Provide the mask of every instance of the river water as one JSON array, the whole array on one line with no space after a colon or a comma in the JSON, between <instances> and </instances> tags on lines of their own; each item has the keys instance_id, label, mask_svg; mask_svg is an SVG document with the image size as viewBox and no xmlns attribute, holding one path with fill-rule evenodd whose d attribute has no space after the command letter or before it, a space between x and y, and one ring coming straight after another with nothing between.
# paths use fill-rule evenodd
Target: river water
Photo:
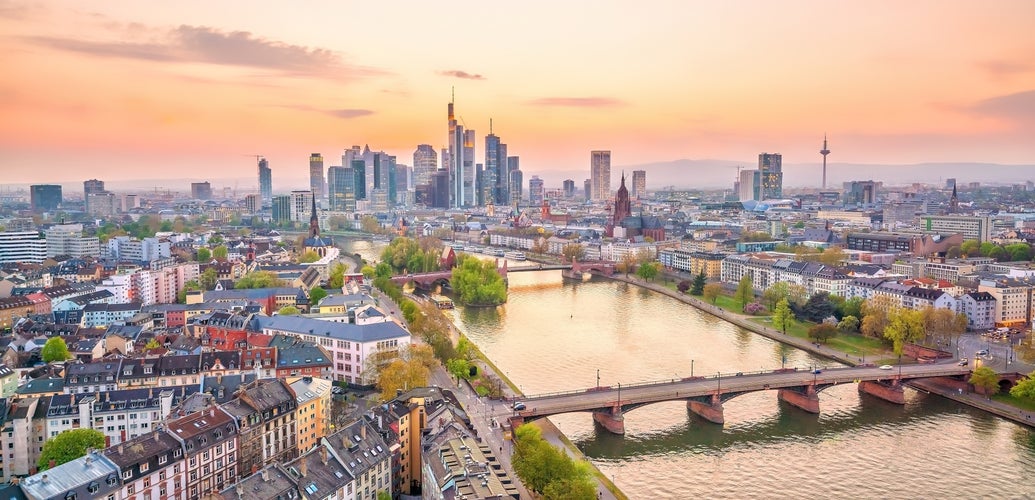
<instances>
[{"instance_id":1,"label":"river water","mask_svg":"<svg viewBox=\"0 0 1035 500\"><path fill-rule=\"evenodd\" d=\"M1035 433L1026 428L940 398L907 389L907 405L896 405L859 393L853 384L831 387L820 394L821 413L815 416L777 401L775 391L749 393L724 403L726 425L711 424L688 411L684 403L674 402L650 405L625 413L626 435L616 436L595 425L588 413L558 415L550 419L607 475L631 498L1021 498L1035 496ZM526 394L591 387L597 384L613 385L681 377L699 375L734 372L829 363L806 352L790 348L717 319L669 297L626 284L603 279L573 283L556 272L510 273L509 302L498 308L455 309L456 324ZM354 249L365 256L376 248Z\"/></svg>"}]
</instances>

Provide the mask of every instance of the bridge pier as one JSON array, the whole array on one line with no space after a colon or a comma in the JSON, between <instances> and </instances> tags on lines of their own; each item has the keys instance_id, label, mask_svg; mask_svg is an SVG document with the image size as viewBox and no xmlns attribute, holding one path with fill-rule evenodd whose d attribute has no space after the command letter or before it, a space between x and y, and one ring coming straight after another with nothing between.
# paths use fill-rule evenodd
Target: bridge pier
<instances>
[{"instance_id":1,"label":"bridge pier","mask_svg":"<svg viewBox=\"0 0 1035 500\"><path fill-rule=\"evenodd\" d=\"M593 420L598 423L610 432L619 435L624 435L624 416L622 413L620 406L616 406L607 411L599 412L593 412Z\"/></svg>"},{"instance_id":2,"label":"bridge pier","mask_svg":"<svg viewBox=\"0 0 1035 500\"><path fill-rule=\"evenodd\" d=\"M891 381L861 381L858 385L859 392L871 395L889 402L900 404L905 404L903 386L899 380Z\"/></svg>"},{"instance_id":3,"label":"bridge pier","mask_svg":"<svg viewBox=\"0 0 1035 500\"><path fill-rule=\"evenodd\" d=\"M709 421L720 425L724 424L724 416L722 402L719 395L715 394L710 396L704 396L709 400L703 401L695 399L691 399L687 401L687 408L694 413Z\"/></svg>"},{"instance_id":4,"label":"bridge pier","mask_svg":"<svg viewBox=\"0 0 1035 500\"><path fill-rule=\"evenodd\" d=\"M803 386L804 392L788 388L778 389L778 399L786 402L807 412L818 414L820 411L819 400L815 385Z\"/></svg>"}]
</instances>

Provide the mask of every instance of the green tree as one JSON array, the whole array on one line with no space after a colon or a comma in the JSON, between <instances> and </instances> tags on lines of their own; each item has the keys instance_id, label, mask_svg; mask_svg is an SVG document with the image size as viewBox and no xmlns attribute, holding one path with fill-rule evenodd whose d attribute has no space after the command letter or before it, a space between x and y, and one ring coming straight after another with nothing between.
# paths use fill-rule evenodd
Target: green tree
<instances>
[{"instance_id":1,"label":"green tree","mask_svg":"<svg viewBox=\"0 0 1035 500\"><path fill-rule=\"evenodd\" d=\"M253 271L245 275L236 281L234 285L234 289L248 289L271 288L284 286L285 282L277 277L277 275L271 271Z\"/></svg>"},{"instance_id":2,"label":"green tree","mask_svg":"<svg viewBox=\"0 0 1035 500\"><path fill-rule=\"evenodd\" d=\"M298 262L301 263L311 263L320 260L320 255L316 251L312 250L308 250L299 257Z\"/></svg>"},{"instance_id":3,"label":"green tree","mask_svg":"<svg viewBox=\"0 0 1035 500\"><path fill-rule=\"evenodd\" d=\"M342 263L336 263L330 270L328 282L328 287L334 289L341 289L344 283L344 275L346 272L346 266Z\"/></svg>"},{"instance_id":4,"label":"green tree","mask_svg":"<svg viewBox=\"0 0 1035 500\"><path fill-rule=\"evenodd\" d=\"M699 296L703 294L704 288L707 284L707 276L703 268L695 277L692 284L691 291L690 290L691 295Z\"/></svg>"},{"instance_id":5,"label":"green tree","mask_svg":"<svg viewBox=\"0 0 1035 500\"><path fill-rule=\"evenodd\" d=\"M214 245L218 245L224 242L224 239L222 235L217 233L212 236L208 239L208 243Z\"/></svg>"},{"instance_id":6,"label":"green tree","mask_svg":"<svg viewBox=\"0 0 1035 500\"><path fill-rule=\"evenodd\" d=\"M212 259L212 253L208 248L204 247L200 247L197 251L197 255L196 260L199 262L210 262Z\"/></svg>"},{"instance_id":7,"label":"green tree","mask_svg":"<svg viewBox=\"0 0 1035 500\"><path fill-rule=\"evenodd\" d=\"M969 382L978 388L982 389L988 398L998 393L1000 389L999 382L999 375L992 369L986 366L981 366L974 370Z\"/></svg>"},{"instance_id":8,"label":"green tree","mask_svg":"<svg viewBox=\"0 0 1035 500\"><path fill-rule=\"evenodd\" d=\"M841 321L837 325L837 329L842 332L848 333L857 331L860 323L857 317L849 315L850 316L844 316Z\"/></svg>"},{"instance_id":9,"label":"green tree","mask_svg":"<svg viewBox=\"0 0 1035 500\"><path fill-rule=\"evenodd\" d=\"M817 341L825 343L829 339L837 334L837 327L830 323L823 322L812 326L808 329L808 337Z\"/></svg>"},{"instance_id":10,"label":"green tree","mask_svg":"<svg viewBox=\"0 0 1035 500\"><path fill-rule=\"evenodd\" d=\"M1032 372L1025 377L1018 381L1014 387L1010 389L1010 394L1015 397L1035 401L1035 372Z\"/></svg>"},{"instance_id":11,"label":"green tree","mask_svg":"<svg viewBox=\"0 0 1035 500\"><path fill-rule=\"evenodd\" d=\"M862 306L865 300L860 297L852 297L842 302L839 306L840 317L853 316L857 319L863 317Z\"/></svg>"},{"instance_id":12,"label":"green tree","mask_svg":"<svg viewBox=\"0 0 1035 500\"><path fill-rule=\"evenodd\" d=\"M41 351L41 357L44 362L49 363L57 361L64 361L69 359L72 357L64 340L58 335L47 340Z\"/></svg>"},{"instance_id":13,"label":"green tree","mask_svg":"<svg viewBox=\"0 0 1035 500\"><path fill-rule=\"evenodd\" d=\"M621 273L624 273L626 277L635 270L637 262L638 262L637 258L634 254L627 252L618 263L616 266L616 270Z\"/></svg>"},{"instance_id":14,"label":"green tree","mask_svg":"<svg viewBox=\"0 0 1035 500\"><path fill-rule=\"evenodd\" d=\"M659 273L659 264L655 262L647 262L639 265L636 272L637 276L646 281L653 281Z\"/></svg>"},{"instance_id":15,"label":"green tree","mask_svg":"<svg viewBox=\"0 0 1035 500\"><path fill-rule=\"evenodd\" d=\"M160 343L155 338L151 338L147 343L145 346L145 351L150 351L161 348L162 347Z\"/></svg>"},{"instance_id":16,"label":"green tree","mask_svg":"<svg viewBox=\"0 0 1035 500\"><path fill-rule=\"evenodd\" d=\"M714 305L722 291L722 285L718 283L710 283L705 286L703 292L703 297L706 301L710 302Z\"/></svg>"},{"instance_id":17,"label":"green tree","mask_svg":"<svg viewBox=\"0 0 1035 500\"><path fill-rule=\"evenodd\" d=\"M190 280L185 283L183 288L177 294L177 302L181 304L187 303L186 302L187 291L193 291L202 290L200 283L196 280Z\"/></svg>"},{"instance_id":18,"label":"green tree","mask_svg":"<svg viewBox=\"0 0 1035 500\"><path fill-rule=\"evenodd\" d=\"M298 307L288 305L281 308L277 312L278 315L285 316L297 315L301 312L296 308Z\"/></svg>"},{"instance_id":19,"label":"green tree","mask_svg":"<svg viewBox=\"0 0 1035 500\"><path fill-rule=\"evenodd\" d=\"M213 290L218 280L218 273L214 267L209 267L202 272L199 278L199 282L204 290Z\"/></svg>"},{"instance_id":20,"label":"green tree","mask_svg":"<svg viewBox=\"0 0 1035 500\"><path fill-rule=\"evenodd\" d=\"M570 262L574 260L581 261L585 259L585 247L580 243L567 243L562 249L562 254L566 262Z\"/></svg>"},{"instance_id":21,"label":"green tree","mask_svg":"<svg viewBox=\"0 0 1035 500\"><path fill-rule=\"evenodd\" d=\"M64 431L49 439L45 442L38 463L38 467L40 471L48 469L51 459L58 465L66 463L86 455L88 449L102 450L105 446L105 437L103 433L94 429L86 428L80 428Z\"/></svg>"},{"instance_id":22,"label":"green tree","mask_svg":"<svg viewBox=\"0 0 1035 500\"><path fill-rule=\"evenodd\" d=\"M455 358L447 361L446 364L447 371L456 378L458 383L462 379L469 379L470 373L470 363L468 360L461 358Z\"/></svg>"},{"instance_id":23,"label":"green tree","mask_svg":"<svg viewBox=\"0 0 1035 500\"><path fill-rule=\"evenodd\" d=\"M364 265L361 269L361 273L364 277L369 279L375 277L375 268L369 265Z\"/></svg>"},{"instance_id":24,"label":"green tree","mask_svg":"<svg viewBox=\"0 0 1035 500\"><path fill-rule=\"evenodd\" d=\"M507 291L505 283L497 271L494 261L484 261L471 257L460 258L459 265L452 270L451 284L459 301L464 304L477 305L498 305L507 301Z\"/></svg>"},{"instance_id":25,"label":"green tree","mask_svg":"<svg viewBox=\"0 0 1035 500\"><path fill-rule=\"evenodd\" d=\"M595 486L591 478L587 464L575 461L562 451L554 447L544 440L538 428L532 425L523 425L514 430L514 452L512 463L517 474L528 488L541 494L544 499L561 499L590 500L596 498Z\"/></svg>"},{"instance_id":26,"label":"green tree","mask_svg":"<svg viewBox=\"0 0 1035 500\"><path fill-rule=\"evenodd\" d=\"M373 216L368 215L361 218L360 225L361 231L369 233L378 233L382 232L382 228L380 223L377 218Z\"/></svg>"},{"instance_id":27,"label":"green tree","mask_svg":"<svg viewBox=\"0 0 1035 500\"><path fill-rule=\"evenodd\" d=\"M751 276L748 274L744 274L739 283L734 296L735 300L741 305L741 310L743 310L749 302L752 302L754 298L753 286Z\"/></svg>"},{"instance_id":28,"label":"green tree","mask_svg":"<svg viewBox=\"0 0 1035 500\"><path fill-rule=\"evenodd\" d=\"M327 291L318 286L309 291L310 305L317 305L324 298L328 295Z\"/></svg>"},{"instance_id":29,"label":"green tree","mask_svg":"<svg viewBox=\"0 0 1035 500\"><path fill-rule=\"evenodd\" d=\"M377 500L392 500L392 495L386 490L378 490L377 495Z\"/></svg>"},{"instance_id":30,"label":"green tree","mask_svg":"<svg viewBox=\"0 0 1035 500\"><path fill-rule=\"evenodd\" d=\"M772 321L775 328L786 334L787 328L793 324L794 318L794 314L791 310L788 300L785 297L778 302L773 312Z\"/></svg>"},{"instance_id":31,"label":"green tree","mask_svg":"<svg viewBox=\"0 0 1035 500\"><path fill-rule=\"evenodd\" d=\"M770 310L775 310L777 303L781 300L789 298L789 289L788 282L778 281L765 290L762 295L762 299Z\"/></svg>"},{"instance_id":32,"label":"green tree","mask_svg":"<svg viewBox=\"0 0 1035 500\"><path fill-rule=\"evenodd\" d=\"M228 258L228 248L224 245L219 245L213 249L212 254L212 258L223 261Z\"/></svg>"},{"instance_id":33,"label":"green tree","mask_svg":"<svg viewBox=\"0 0 1035 500\"><path fill-rule=\"evenodd\" d=\"M815 322L820 322L833 315L835 308L831 301L827 292L818 292L809 298L801 310L801 314L804 320Z\"/></svg>"},{"instance_id":34,"label":"green tree","mask_svg":"<svg viewBox=\"0 0 1035 500\"><path fill-rule=\"evenodd\" d=\"M901 355L904 344L909 343L916 342L924 338L925 334L922 317L919 311L898 307L893 307L888 314L888 320L883 332L884 337L892 342L895 354Z\"/></svg>"},{"instance_id":35,"label":"green tree","mask_svg":"<svg viewBox=\"0 0 1035 500\"><path fill-rule=\"evenodd\" d=\"M845 253L840 247L829 247L820 254L818 260L823 264L834 267L841 265L847 258Z\"/></svg>"},{"instance_id":36,"label":"green tree","mask_svg":"<svg viewBox=\"0 0 1035 500\"><path fill-rule=\"evenodd\" d=\"M977 257L981 256L980 249L981 243L976 240L965 240L960 246L961 254L967 257Z\"/></svg>"}]
</instances>

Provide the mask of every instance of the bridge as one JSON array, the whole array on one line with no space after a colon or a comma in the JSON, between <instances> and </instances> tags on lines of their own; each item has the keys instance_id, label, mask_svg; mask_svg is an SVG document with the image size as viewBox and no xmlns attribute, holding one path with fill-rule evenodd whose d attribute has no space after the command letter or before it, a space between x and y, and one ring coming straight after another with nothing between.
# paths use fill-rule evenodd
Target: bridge
<instances>
[{"instance_id":1,"label":"bridge","mask_svg":"<svg viewBox=\"0 0 1035 500\"><path fill-rule=\"evenodd\" d=\"M609 275L614 273L614 263L603 261L580 262L576 261L572 264L535 264L509 267L508 261L503 260L502 266L497 258L497 270L503 279L507 279L508 273L556 270L561 270L581 278L582 273L591 272L601 273ZM428 289L433 287L437 284L448 283L452 277L452 270L430 272L392 276L391 281L400 286L412 282L421 288Z\"/></svg>"},{"instance_id":2,"label":"bridge","mask_svg":"<svg viewBox=\"0 0 1035 500\"><path fill-rule=\"evenodd\" d=\"M813 371L791 369L697 377L602 387L520 397L525 409L516 412L510 420L513 428L525 422L558 414L574 412L591 412L595 421L611 432L624 435L624 413L649 404L668 401L686 401L689 410L714 423L724 424L723 403L743 394L759 391L776 390L779 399L811 413L819 413L819 393L826 388L845 383L857 383L860 391L894 403L905 404L902 382L914 379L941 377L961 377L971 373L968 367L948 364L937 364L898 366L886 371L876 367L846 367Z\"/></svg>"}]
</instances>

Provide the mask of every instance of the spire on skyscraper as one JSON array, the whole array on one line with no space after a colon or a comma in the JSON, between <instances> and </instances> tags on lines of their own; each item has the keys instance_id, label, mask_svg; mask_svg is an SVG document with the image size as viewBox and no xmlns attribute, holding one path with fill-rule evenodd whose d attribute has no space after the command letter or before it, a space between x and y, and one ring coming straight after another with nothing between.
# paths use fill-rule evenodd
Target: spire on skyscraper
<instances>
[{"instance_id":1,"label":"spire on skyscraper","mask_svg":"<svg viewBox=\"0 0 1035 500\"><path fill-rule=\"evenodd\" d=\"M831 152L828 148L827 141L827 136L825 132L824 134L823 149L819 152L823 157L822 183L822 188L826 190L826 173L827 167L826 163L827 155Z\"/></svg>"}]
</instances>

